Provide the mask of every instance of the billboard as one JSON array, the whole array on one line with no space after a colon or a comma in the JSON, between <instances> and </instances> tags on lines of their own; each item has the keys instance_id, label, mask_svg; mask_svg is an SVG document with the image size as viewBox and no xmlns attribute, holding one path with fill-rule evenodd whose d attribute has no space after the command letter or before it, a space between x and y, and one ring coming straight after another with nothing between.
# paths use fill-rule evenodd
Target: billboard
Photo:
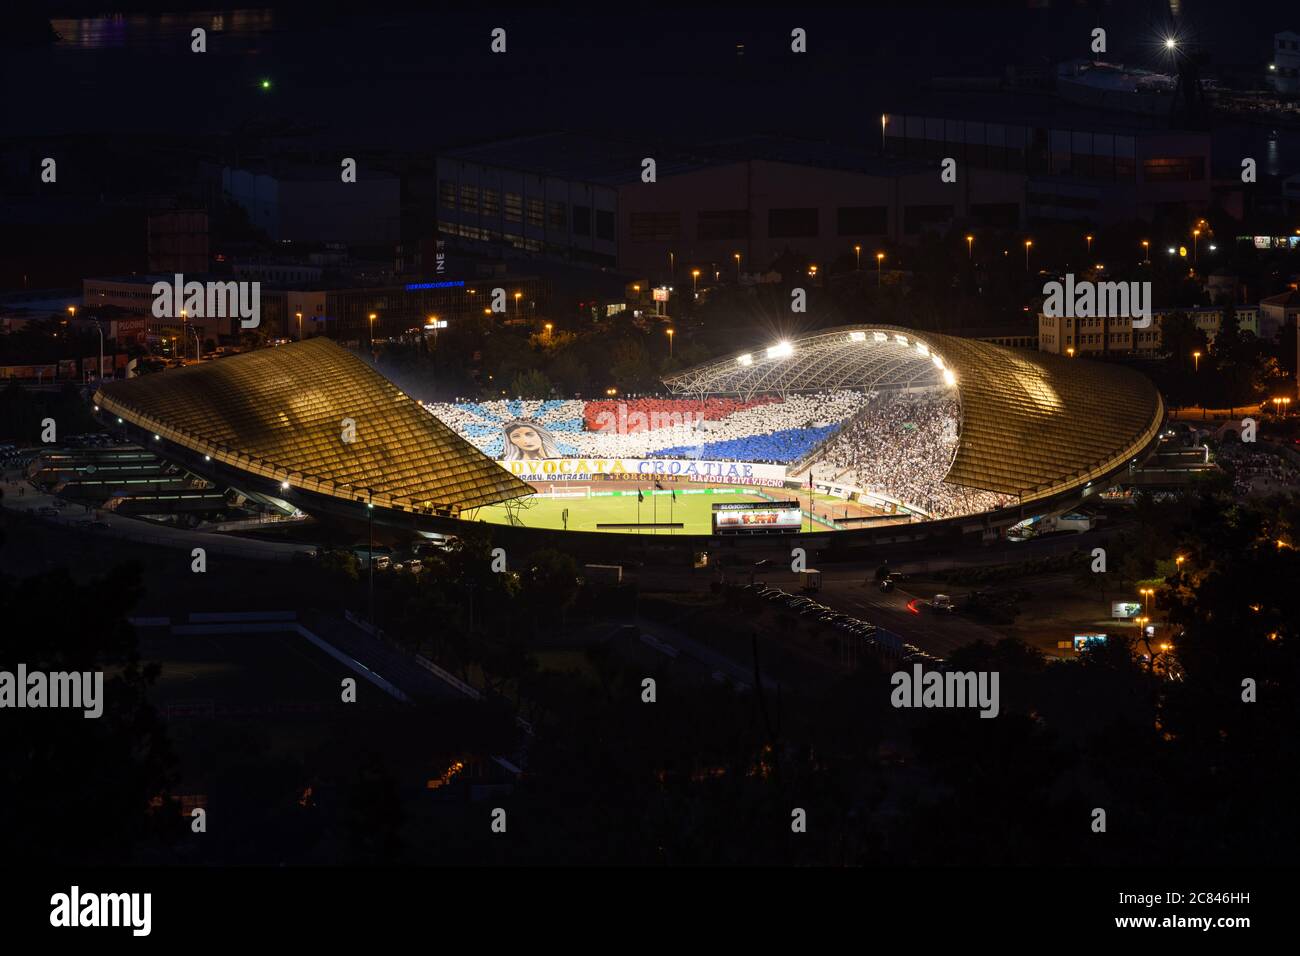
<instances>
[{"instance_id":1,"label":"billboard","mask_svg":"<svg viewBox=\"0 0 1300 956\"><path fill-rule=\"evenodd\" d=\"M802 512L798 502L738 502L732 503L716 504L712 506L713 533L769 533L798 531L802 524Z\"/></svg>"},{"instance_id":2,"label":"billboard","mask_svg":"<svg viewBox=\"0 0 1300 956\"><path fill-rule=\"evenodd\" d=\"M531 482L620 480L625 481L718 482L767 487L781 487L786 477L785 466L736 462L682 459L605 458L557 458L535 459L524 458L510 461L500 460L498 464L523 480Z\"/></svg>"},{"instance_id":3,"label":"billboard","mask_svg":"<svg viewBox=\"0 0 1300 956\"><path fill-rule=\"evenodd\" d=\"M1112 602L1112 618L1124 620L1135 618L1141 613L1142 605L1137 602Z\"/></svg>"},{"instance_id":4,"label":"billboard","mask_svg":"<svg viewBox=\"0 0 1300 956\"><path fill-rule=\"evenodd\" d=\"M1107 641L1107 635L1103 633L1089 633L1087 634L1078 634L1073 636L1073 646L1075 651L1080 651L1090 647L1105 644Z\"/></svg>"}]
</instances>

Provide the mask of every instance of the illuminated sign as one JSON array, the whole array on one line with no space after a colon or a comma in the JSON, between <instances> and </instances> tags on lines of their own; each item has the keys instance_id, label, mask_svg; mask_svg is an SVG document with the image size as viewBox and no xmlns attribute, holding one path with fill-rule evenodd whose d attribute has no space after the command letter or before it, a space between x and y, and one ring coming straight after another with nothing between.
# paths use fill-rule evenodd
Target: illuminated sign
<instances>
[{"instance_id":1,"label":"illuminated sign","mask_svg":"<svg viewBox=\"0 0 1300 956\"><path fill-rule=\"evenodd\" d=\"M1141 603L1131 602L1112 602L1112 618L1119 619L1131 619L1136 617L1140 614L1142 607Z\"/></svg>"},{"instance_id":2,"label":"illuminated sign","mask_svg":"<svg viewBox=\"0 0 1300 956\"><path fill-rule=\"evenodd\" d=\"M653 301L660 302L665 302L669 301L669 290L666 288L655 288L653 291Z\"/></svg>"},{"instance_id":3,"label":"illuminated sign","mask_svg":"<svg viewBox=\"0 0 1300 956\"><path fill-rule=\"evenodd\" d=\"M410 283L404 286L405 291L412 291L464 287L465 283L463 280L450 280L438 282Z\"/></svg>"},{"instance_id":4,"label":"illuminated sign","mask_svg":"<svg viewBox=\"0 0 1300 956\"><path fill-rule=\"evenodd\" d=\"M1107 635L1103 633L1090 633L1088 634L1078 634L1073 637L1073 646L1075 651L1079 651L1089 647L1102 645L1107 642Z\"/></svg>"}]
</instances>

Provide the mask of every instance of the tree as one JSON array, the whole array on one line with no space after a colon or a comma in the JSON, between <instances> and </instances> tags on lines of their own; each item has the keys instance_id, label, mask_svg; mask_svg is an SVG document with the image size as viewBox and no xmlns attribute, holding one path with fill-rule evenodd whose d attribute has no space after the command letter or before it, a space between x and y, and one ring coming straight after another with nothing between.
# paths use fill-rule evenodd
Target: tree
<instances>
[{"instance_id":1,"label":"tree","mask_svg":"<svg viewBox=\"0 0 1300 956\"><path fill-rule=\"evenodd\" d=\"M511 383L511 389L513 396L528 399L544 399L550 397L552 390L551 380L543 372L537 369L530 369L516 374Z\"/></svg>"}]
</instances>

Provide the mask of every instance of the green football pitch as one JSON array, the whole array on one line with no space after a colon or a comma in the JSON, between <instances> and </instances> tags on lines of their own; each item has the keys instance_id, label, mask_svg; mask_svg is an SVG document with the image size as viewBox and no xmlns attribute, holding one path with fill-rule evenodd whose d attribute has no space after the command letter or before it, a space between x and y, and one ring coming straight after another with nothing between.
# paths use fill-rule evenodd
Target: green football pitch
<instances>
[{"instance_id":1,"label":"green football pitch","mask_svg":"<svg viewBox=\"0 0 1300 956\"><path fill-rule=\"evenodd\" d=\"M684 526L671 532L666 528L642 528L640 533L673 533L706 535L711 533L711 505L717 503L764 501L760 496L739 490L707 494L678 492L675 502L666 493L646 494L639 508L635 491L600 497L552 497L536 495L521 500L521 504L512 509L523 527L551 529L564 529L563 512L568 509L567 531L607 531L617 533L637 533L636 521L644 524L678 522ZM504 524L510 523L507 507L503 504L479 508L472 519ZM597 524L624 523L623 527L598 529Z\"/></svg>"}]
</instances>

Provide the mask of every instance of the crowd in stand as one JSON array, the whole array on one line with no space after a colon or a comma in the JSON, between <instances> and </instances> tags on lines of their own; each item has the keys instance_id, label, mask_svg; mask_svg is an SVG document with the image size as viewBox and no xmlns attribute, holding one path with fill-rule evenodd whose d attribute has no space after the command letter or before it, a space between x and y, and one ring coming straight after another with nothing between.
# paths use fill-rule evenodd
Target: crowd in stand
<instances>
[{"instance_id":1,"label":"crowd in stand","mask_svg":"<svg viewBox=\"0 0 1300 956\"><path fill-rule=\"evenodd\" d=\"M875 395L864 411L850 421L824 446L812 471L815 480L832 481L883 494L922 509L937 519L1002 507L1014 500L1004 496L948 484L943 480L952 465L959 443L960 407L955 399L933 393L888 393Z\"/></svg>"},{"instance_id":2,"label":"crowd in stand","mask_svg":"<svg viewBox=\"0 0 1300 956\"><path fill-rule=\"evenodd\" d=\"M1013 498L944 483L958 447L959 405L949 392L881 393L834 389L826 392L751 399L628 398L587 402L579 400L494 400L424 406L488 456L500 458L507 452L507 431L521 422L544 433L542 445L554 454L576 457L672 458L794 465L812 459L811 477L883 494L940 518L976 512L1013 503Z\"/></svg>"}]
</instances>

